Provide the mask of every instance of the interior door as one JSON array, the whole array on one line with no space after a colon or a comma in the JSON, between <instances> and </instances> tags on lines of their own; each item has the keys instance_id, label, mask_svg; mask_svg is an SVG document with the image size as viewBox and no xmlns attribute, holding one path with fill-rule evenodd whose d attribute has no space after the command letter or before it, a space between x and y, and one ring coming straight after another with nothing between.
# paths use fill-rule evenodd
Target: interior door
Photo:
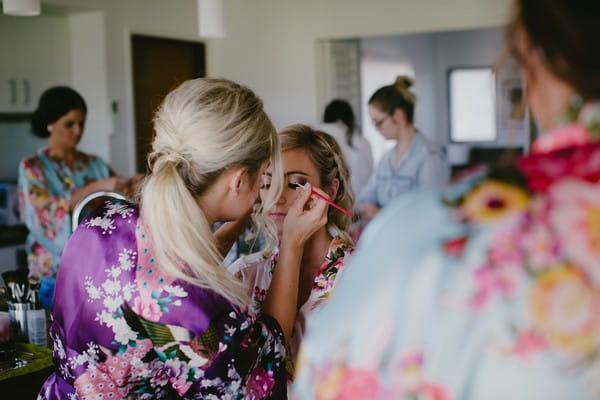
<instances>
[{"instance_id":1,"label":"interior door","mask_svg":"<svg viewBox=\"0 0 600 400\"><path fill-rule=\"evenodd\" d=\"M167 93L185 80L205 76L205 47L203 43L176 40L137 35L132 35L132 53L134 97L136 140L136 158L137 171L143 173L147 171L147 157L153 136L152 120L155 112Z\"/></svg>"}]
</instances>

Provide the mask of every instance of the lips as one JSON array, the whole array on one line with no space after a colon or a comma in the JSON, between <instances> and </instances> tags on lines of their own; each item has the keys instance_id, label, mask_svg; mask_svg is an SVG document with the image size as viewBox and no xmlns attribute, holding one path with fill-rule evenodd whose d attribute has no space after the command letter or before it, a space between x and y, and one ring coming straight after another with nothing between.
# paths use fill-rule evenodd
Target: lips
<instances>
[{"instance_id":1,"label":"lips","mask_svg":"<svg viewBox=\"0 0 600 400\"><path fill-rule=\"evenodd\" d=\"M286 214L287 213L270 213L269 215L274 218L285 218Z\"/></svg>"}]
</instances>

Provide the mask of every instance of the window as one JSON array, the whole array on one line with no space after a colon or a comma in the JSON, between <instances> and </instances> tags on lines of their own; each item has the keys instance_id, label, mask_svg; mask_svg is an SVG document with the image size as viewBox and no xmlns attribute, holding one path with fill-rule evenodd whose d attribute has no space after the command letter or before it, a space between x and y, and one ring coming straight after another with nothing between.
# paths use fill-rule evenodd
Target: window
<instances>
[{"instance_id":1,"label":"window","mask_svg":"<svg viewBox=\"0 0 600 400\"><path fill-rule=\"evenodd\" d=\"M495 77L491 68L456 68L449 70L448 79L449 107L450 141L455 142L473 142L494 141L497 135L496 124L495 97Z\"/></svg>"}]
</instances>

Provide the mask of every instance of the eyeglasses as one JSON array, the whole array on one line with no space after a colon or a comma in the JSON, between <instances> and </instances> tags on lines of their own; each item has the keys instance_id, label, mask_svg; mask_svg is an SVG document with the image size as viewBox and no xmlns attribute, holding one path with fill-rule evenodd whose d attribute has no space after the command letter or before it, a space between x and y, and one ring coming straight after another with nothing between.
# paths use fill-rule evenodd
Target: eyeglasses
<instances>
[{"instance_id":1,"label":"eyeglasses","mask_svg":"<svg viewBox=\"0 0 600 400\"><path fill-rule=\"evenodd\" d=\"M376 128L380 128L383 123L391 116L389 114L387 115L381 119L377 121L375 120L372 121L373 123Z\"/></svg>"}]
</instances>

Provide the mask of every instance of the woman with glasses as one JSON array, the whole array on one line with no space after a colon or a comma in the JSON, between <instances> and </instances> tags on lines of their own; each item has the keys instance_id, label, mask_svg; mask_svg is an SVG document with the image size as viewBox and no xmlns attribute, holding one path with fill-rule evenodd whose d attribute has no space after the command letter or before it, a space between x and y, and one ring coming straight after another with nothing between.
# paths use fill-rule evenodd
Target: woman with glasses
<instances>
[{"instance_id":1,"label":"woman with glasses","mask_svg":"<svg viewBox=\"0 0 600 400\"><path fill-rule=\"evenodd\" d=\"M437 188L447 183L448 173L448 167L440 149L426 139L416 128L413 121L416 96L408 89L413 85L413 80L406 76L399 76L393 84L378 89L371 97L368 104L368 112L376 128L384 138L397 141L396 145L385 154L379 162L367 185L359 192L358 201L361 218L371 219L384 207L397 197L411 190Z\"/></svg>"}]
</instances>

